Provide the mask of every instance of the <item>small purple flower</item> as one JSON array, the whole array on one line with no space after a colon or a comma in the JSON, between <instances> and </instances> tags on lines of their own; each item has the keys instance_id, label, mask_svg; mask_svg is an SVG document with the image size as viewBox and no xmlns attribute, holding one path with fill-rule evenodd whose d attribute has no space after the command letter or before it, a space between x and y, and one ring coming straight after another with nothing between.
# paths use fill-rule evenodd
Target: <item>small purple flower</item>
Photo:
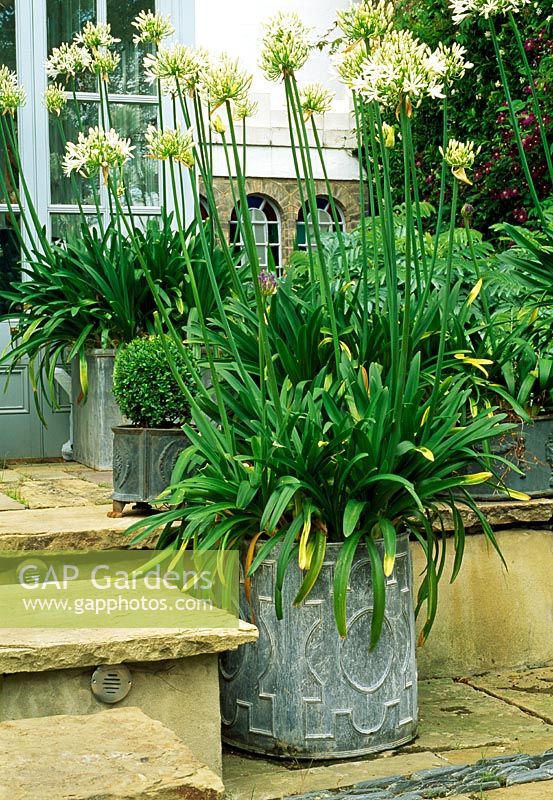
<instances>
[{"instance_id":1,"label":"small purple flower","mask_svg":"<svg viewBox=\"0 0 553 800\"><path fill-rule=\"evenodd\" d=\"M264 297L268 297L276 293L278 287L277 278L275 274L263 268L259 275L259 284L261 293Z\"/></svg>"}]
</instances>

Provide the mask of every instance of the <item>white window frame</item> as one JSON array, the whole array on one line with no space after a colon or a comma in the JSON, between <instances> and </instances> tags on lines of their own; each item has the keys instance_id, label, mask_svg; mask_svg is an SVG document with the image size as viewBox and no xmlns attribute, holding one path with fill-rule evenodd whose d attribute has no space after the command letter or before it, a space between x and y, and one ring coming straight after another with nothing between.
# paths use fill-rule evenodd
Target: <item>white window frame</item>
<instances>
[{"instance_id":1,"label":"white window frame","mask_svg":"<svg viewBox=\"0 0 553 800\"><path fill-rule=\"evenodd\" d=\"M317 216L319 227L322 233L327 233L336 232L337 228L332 213L332 209L328 195L317 195L317 202L324 200L326 203L325 208L317 207ZM308 243L307 228L309 227L309 235L312 246L314 237L313 230L313 226L311 221L312 215L308 214L306 220L296 220L297 230L302 226L305 232L305 241L297 246L299 251L306 252L308 248ZM345 230L345 217L341 207L334 201L337 216L339 220L339 228L343 233Z\"/></svg>"},{"instance_id":2,"label":"white window frame","mask_svg":"<svg viewBox=\"0 0 553 800\"><path fill-rule=\"evenodd\" d=\"M260 199L261 203L259 206L249 207L250 217L254 233L254 241L257 249L261 247L265 248L265 260L259 259L261 268L264 269L270 269L269 258L269 253L272 248L277 247L278 257L274 267L278 275L282 270L282 221L279 209L275 202L269 197L261 193L253 192L247 195L248 199L255 197ZM269 230L269 226L274 227L277 231L277 242L275 243L270 241ZM231 218L231 245L233 244L232 239L232 232L235 225L238 232L239 226L236 211L234 211L236 218ZM271 208L276 218L274 221L268 219L264 209L268 206ZM260 228L264 229L263 241L257 241L255 231ZM238 239L237 244L243 248L244 245L241 234ZM255 220L256 212L262 214L264 219Z\"/></svg>"}]
</instances>

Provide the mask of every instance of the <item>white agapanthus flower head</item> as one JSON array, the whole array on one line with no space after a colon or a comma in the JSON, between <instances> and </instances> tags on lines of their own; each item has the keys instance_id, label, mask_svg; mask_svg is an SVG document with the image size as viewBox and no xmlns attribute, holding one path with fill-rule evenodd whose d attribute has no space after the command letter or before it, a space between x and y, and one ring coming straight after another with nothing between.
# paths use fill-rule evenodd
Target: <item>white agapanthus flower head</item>
<instances>
[{"instance_id":1,"label":"white agapanthus flower head","mask_svg":"<svg viewBox=\"0 0 553 800\"><path fill-rule=\"evenodd\" d=\"M303 67L309 57L312 47L310 40L310 29L306 27L297 13L293 12L288 13L280 12L269 20L264 26L265 32L262 42L262 49L260 66L269 80L276 81L293 74Z\"/></svg>"},{"instance_id":2,"label":"white agapanthus flower head","mask_svg":"<svg viewBox=\"0 0 553 800\"><path fill-rule=\"evenodd\" d=\"M134 44L145 43L153 43L158 47L162 40L172 35L175 31L170 19L169 15L165 16L151 11L146 11L142 10L131 24L137 29L138 33L134 35L133 40Z\"/></svg>"},{"instance_id":3,"label":"white agapanthus flower head","mask_svg":"<svg viewBox=\"0 0 553 800\"><path fill-rule=\"evenodd\" d=\"M72 43L63 43L58 47L53 49L49 57L45 63L46 71L48 77L55 80L61 77L67 81L90 69L92 61L92 56L88 49L74 42Z\"/></svg>"},{"instance_id":4,"label":"white agapanthus flower head","mask_svg":"<svg viewBox=\"0 0 553 800\"><path fill-rule=\"evenodd\" d=\"M466 49L456 42L448 46L440 42L434 52L434 56L437 63L441 62L443 65L443 73L446 83L449 84L464 77L467 70L472 69L474 64L465 59Z\"/></svg>"},{"instance_id":5,"label":"white agapanthus flower head","mask_svg":"<svg viewBox=\"0 0 553 800\"><path fill-rule=\"evenodd\" d=\"M379 45L363 61L361 77L354 83L354 88L369 101L376 101L385 109L392 109L398 116L402 107L411 116L413 106L418 106L424 97L439 98L444 97L444 63L438 59L428 46L420 41L409 30L393 31L384 36Z\"/></svg>"},{"instance_id":6,"label":"white agapanthus flower head","mask_svg":"<svg viewBox=\"0 0 553 800\"><path fill-rule=\"evenodd\" d=\"M363 41L368 42L381 37L393 28L395 10L393 2L389 0L361 0L361 2L351 2L350 8L337 11L337 23L345 38L351 42Z\"/></svg>"},{"instance_id":7,"label":"white agapanthus flower head","mask_svg":"<svg viewBox=\"0 0 553 800\"><path fill-rule=\"evenodd\" d=\"M0 68L0 112L3 116L9 114L13 116L19 107L25 104L26 100L26 93L24 89L18 82L16 73L3 64Z\"/></svg>"},{"instance_id":8,"label":"white agapanthus flower head","mask_svg":"<svg viewBox=\"0 0 553 800\"><path fill-rule=\"evenodd\" d=\"M170 47L160 47L155 55L151 54L145 56L144 61L145 74L151 82L160 80L163 93L177 95L180 89L183 93L194 95L204 78L209 66L209 60L207 52L202 49L195 49L174 42Z\"/></svg>"},{"instance_id":9,"label":"white agapanthus flower head","mask_svg":"<svg viewBox=\"0 0 553 800\"><path fill-rule=\"evenodd\" d=\"M65 106L67 102L67 96L63 84L55 83L48 86L44 93L44 104L48 112L60 116L62 110Z\"/></svg>"},{"instance_id":10,"label":"white agapanthus flower head","mask_svg":"<svg viewBox=\"0 0 553 800\"><path fill-rule=\"evenodd\" d=\"M223 53L205 74L200 90L204 98L209 105L211 114L227 102L240 105L247 100L253 77L250 73L241 69L238 61Z\"/></svg>"},{"instance_id":11,"label":"white agapanthus flower head","mask_svg":"<svg viewBox=\"0 0 553 800\"><path fill-rule=\"evenodd\" d=\"M306 121L315 114L324 114L330 111L335 96L334 92L319 83L310 83L299 88L301 107Z\"/></svg>"},{"instance_id":12,"label":"white agapanthus flower head","mask_svg":"<svg viewBox=\"0 0 553 800\"><path fill-rule=\"evenodd\" d=\"M104 81L108 81L110 74L114 72L120 62L120 54L105 47L100 47L94 51L91 66L91 70L96 74L100 76Z\"/></svg>"},{"instance_id":13,"label":"white agapanthus flower head","mask_svg":"<svg viewBox=\"0 0 553 800\"><path fill-rule=\"evenodd\" d=\"M114 37L111 33L111 25L108 23L93 23L89 20L83 28L81 32L74 37L74 42L82 45L88 49L93 51L99 48L107 48L122 40Z\"/></svg>"},{"instance_id":14,"label":"white agapanthus flower head","mask_svg":"<svg viewBox=\"0 0 553 800\"><path fill-rule=\"evenodd\" d=\"M194 146L193 133L191 129L184 131L178 126L174 129L162 129L149 125L146 135L146 140L148 144L147 150L147 154L150 158L163 161L168 160L179 162L189 169L193 168L194 162Z\"/></svg>"},{"instance_id":15,"label":"white agapanthus flower head","mask_svg":"<svg viewBox=\"0 0 553 800\"><path fill-rule=\"evenodd\" d=\"M105 132L100 126L90 128L87 135L80 131L77 143L67 142L63 164L64 173L69 177L74 171L86 178L92 177L101 172L106 184L109 177L110 170L121 170L126 162L133 157L132 150L136 149L132 146L129 139L122 139L113 128Z\"/></svg>"},{"instance_id":16,"label":"white agapanthus flower head","mask_svg":"<svg viewBox=\"0 0 553 800\"><path fill-rule=\"evenodd\" d=\"M361 76L362 71L362 67L367 55L366 49L363 43L359 42L336 54L332 59L340 81L346 85L349 89L353 89L355 84Z\"/></svg>"},{"instance_id":17,"label":"white agapanthus flower head","mask_svg":"<svg viewBox=\"0 0 553 800\"><path fill-rule=\"evenodd\" d=\"M454 23L459 24L467 18L476 17L482 17L486 19L510 12L517 13L525 6L529 4L531 0L449 0L450 10L451 8Z\"/></svg>"},{"instance_id":18,"label":"white agapanthus flower head","mask_svg":"<svg viewBox=\"0 0 553 800\"><path fill-rule=\"evenodd\" d=\"M472 183L467 176L466 170L472 168L476 157L480 151L480 147L476 148L473 141L462 142L452 138L448 143L446 150L440 147L439 150L445 162L451 167L453 175L460 181L472 186Z\"/></svg>"}]
</instances>

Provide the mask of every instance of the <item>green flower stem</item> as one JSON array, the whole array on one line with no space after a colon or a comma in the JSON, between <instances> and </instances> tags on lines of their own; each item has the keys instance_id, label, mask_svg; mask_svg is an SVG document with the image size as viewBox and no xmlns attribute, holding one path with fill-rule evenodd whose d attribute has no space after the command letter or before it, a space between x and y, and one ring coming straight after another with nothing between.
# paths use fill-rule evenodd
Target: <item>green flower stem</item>
<instances>
[{"instance_id":1,"label":"green flower stem","mask_svg":"<svg viewBox=\"0 0 553 800\"><path fill-rule=\"evenodd\" d=\"M550 181L553 183L553 164L550 147L547 139L547 135L537 94L534 83L534 79L523 44L519 28L512 12L508 12L508 16L511 27L514 33L517 44L522 60L527 81L530 87L534 114L539 125L540 135L548 169Z\"/></svg>"},{"instance_id":2,"label":"green flower stem","mask_svg":"<svg viewBox=\"0 0 553 800\"><path fill-rule=\"evenodd\" d=\"M3 171L0 169L0 189L5 200L5 204L8 209L8 215L21 248L25 259L30 262L31 260L31 254L25 241L20 224L17 219L17 213L11 201L9 188L6 182ZM20 216L23 216L23 225L28 232L33 247L36 248L36 246L31 232L29 232L24 216L19 210ZM8 157L8 152L4 149L4 157ZM16 200L18 196L16 192Z\"/></svg>"},{"instance_id":3,"label":"green flower stem","mask_svg":"<svg viewBox=\"0 0 553 800\"><path fill-rule=\"evenodd\" d=\"M103 217L97 185L94 178L90 178L90 184L93 195L99 227L102 237L104 236L105 230ZM76 93L76 81L74 77L72 80L72 90L71 90L73 102L78 123L79 133L84 133L83 123L80 105ZM64 133L63 139L67 145L67 140Z\"/></svg>"},{"instance_id":4,"label":"green flower stem","mask_svg":"<svg viewBox=\"0 0 553 800\"><path fill-rule=\"evenodd\" d=\"M296 147L296 140L292 115L292 112L289 101L286 105L291 149L299 195L306 239L306 251L308 256L309 272L309 280L311 285L314 285L315 279L315 268L313 250L311 244L311 233L308 222L309 216L309 210L304 191L301 175L297 152L299 148Z\"/></svg>"},{"instance_id":5,"label":"green flower stem","mask_svg":"<svg viewBox=\"0 0 553 800\"><path fill-rule=\"evenodd\" d=\"M505 93L510 118L525 178L527 182L532 200L536 211L541 223L546 226L546 221L541 204L537 195L535 187L530 171L523 145L517 117L514 108L505 68L492 16L489 21L489 26L500 73L501 82Z\"/></svg>"},{"instance_id":6,"label":"green flower stem","mask_svg":"<svg viewBox=\"0 0 553 800\"><path fill-rule=\"evenodd\" d=\"M158 105L159 125L162 130L164 126L163 111L163 100L161 79L157 78L157 91ZM167 178L165 166L162 162L161 166L162 188L162 195L165 203L165 199L167 196Z\"/></svg>"},{"instance_id":7,"label":"green flower stem","mask_svg":"<svg viewBox=\"0 0 553 800\"><path fill-rule=\"evenodd\" d=\"M285 86L300 144L300 153L302 153L306 170L305 174L308 205L311 211L311 220L313 227L313 232L318 252L319 274L321 282L321 291L323 302L326 306L329 316L336 370L338 375L340 360L340 346L335 312L321 234L317 212L316 192L307 131L301 110L301 102L296 81L292 76L285 76Z\"/></svg>"},{"instance_id":8,"label":"green flower stem","mask_svg":"<svg viewBox=\"0 0 553 800\"><path fill-rule=\"evenodd\" d=\"M492 346L492 351L495 352L496 348L496 342L489 308L489 304L486 287L483 285L481 290L482 306L487 328ZM468 219L464 217L464 225L471 258L477 279L480 280L482 276L477 258L475 253L472 233Z\"/></svg>"},{"instance_id":9,"label":"green flower stem","mask_svg":"<svg viewBox=\"0 0 553 800\"><path fill-rule=\"evenodd\" d=\"M441 383L447 334L449 325L449 305L453 272L453 251L455 236L455 229L459 190L458 181L454 178L452 197L447 260L445 283L444 301L442 309L442 314L438 353L433 386L431 395L428 422L424 429L423 438L426 438L426 434L430 435L431 425L441 391Z\"/></svg>"},{"instance_id":10,"label":"green flower stem","mask_svg":"<svg viewBox=\"0 0 553 800\"><path fill-rule=\"evenodd\" d=\"M419 258L422 268L422 276L424 280L424 286L428 281L428 269L426 255L425 240L422 222L420 199L420 194L418 184L418 175L415 160L415 152L412 137L412 128L409 122L409 144L410 164L412 176L412 185L415 211L416 231L416 235L418 238L418 248L414 247L415 267L417 275L417 292L422 292L423 286L420 273L419 264Z\"/></svg>"},{"instance_id":11,"label":"green flower stem","mask_svg":"<svg viewBox=\"0 0 553 800\"><path fill-rule=\"evenodd\" d=\"M369 333L368 328L369 321L368 316L369 293L368 286L368 248L366 224L365 191L365 173L363 165L364 155L363 145L367 134L362 123L362 117L359 111L359 105L361 101L353 91L353 98L358 157L359 179L359 199L361 215L361 226L362 268L361 280L363 293L362 324L362 343L361 352L364 358L367 351ZM369 173L368 180L371 202L371 217L373 221L373 265L375 272L375 301L377 308L379 305L379 282L376 240L374 226L374 192L372 184L372 177ZM365 152L366 170L370 171L370 164Z\"/></svg>"},{"instance_id":12,"label":"green flower stem","mask_svg":"<svg viewBox=\"0 0 553 800\"><path fill-rule=\"evenodd\" d=\"M439 241L443 220L448 166L442 156L441 176L440 181L440 190L436 228L433 253L430 269L427 282L427 290L433 278L439 247ZM448 133L448 101L446 96L443 102L442 127L442 150L444 154L447 149L449 136Z\"/></svg>"},{"instance_id":13,"label":"green flower stem","mask_svg":"<svg viewBox=\"0 0 553 800\"><path fill-rule=\"evenodd\" d=\"M243 287L238 277L237 270L228 245L227 236L222 226L218 212L213 191L213 174L207 170L202 160L202 150L203 142L202 138L203 122L198 97L194 96L195 117L201 121L198 125L198 145L197 150L200 156L198 163L199 171L202 178L210 212L210 218L215 224L219 242L224 254L233 288L240 299L244 300L245 296ZM191 128L191 119L180 85L177 83L180 104L186 126ZM198 178L196 163L191 171L191 183L196 185Z\"/></svg>"},{"instance_id":14,"label":"green flower stem","mask_svg":"<svg viewBox=\"0 0 553 800\"><path fill-rule=\"evenodd\" d=\"M278 386L275 373L265 319L265 307L259 282L259 260L249 210L244 177L241 172L240 156L235 132L231 106L229 101L226 101L226 108L232 147L235 163L237 182L239 190L240 205L236 212L242 214L245 239L245 244L250 266L257 309L260 339L263 349L269 389L279 425L283 424L283 414Z\"/></svg>"},{"instance_id":15,"label":"green flower stem","mask_svg":"<svg viewBox=\"0 0 553 800\"><path fill-rule=\"evenodd\" d=\"M400 323L398 301L398 286L397 263L395 236L395 219L393 209L393 202L391 190L391 176L388 152L384 145L383 138L383 129L380 109L377 103L371 103L376 117L376 126L383 171L383 183L384 191L383 198L384 216L386 228L388 235L388 257L386 261L386 283L388 291L387 302L390 331L391 371L391 392L397 391L399 384L399 370L400 350L399 331Z\"/></svg>"},{"instance_id":16,"label":"green flower stem","mask_svg":"<svg viewBox=\"0 0 553 800\"><path fill-rule=\"evenodd\" d=\"M17 179L10 160L10 148L8 147L6 135L4 129L3 118L0 119L0 137L4 154L8 174L6 179L2 171L1 173L1 186L10 214L10 219L20 232L18 237L25 248L27 256L30 261L30 255L21 232L21 225L17 221L14 206L18 206L20 218L23 220L23 226L26 231L31 243L31 247L36 251L39 249L36 242L37 230L31 227L24 210L24 205L22 202ZM7 179L11 182L11 191L15 197L15 203L12 203L10 197L10 189Z\"/></svg>"},{"instance_id":17,"label":"green flower stem","mask_svg":"<svg viewBox=\"0 0 553 800\"><path fill-rule=\"evenodd\" d=\"M111 127L107 119L107 113L109 105L107 101L107 95L105 100L104 95L103 86L104 82L100 76L98 76L98 86L101 122L102 127L104 131ZM111 221L114 216L114 207L111 194L108 190L108 200L110 219Z\"/></svg>"},{"instance_id":18,"label":"green flower stem","mask_svg":"<svg viewBox=\"0 0 553 800\"><path fill-rule=\"evenodd\" d=\"M405 223L406 228L405 245L405 291L401 339L401 347L399 365L398 383L396 387L394 414L394 421L400 418L403 400L404 385L409 357L411 326L411 306L412 284L412 236L414 232L411 181L410 158L412 147L410 131L410 123L403 103L400 114L400 121L402 134L404 185Z\"/></svg>"},{"instance_id":19,"label":"green flower stem","mask_svg":"<svg viewBox=\"0 0 553 800\"><path fill-rule=\"evenodd\" d=\"M74 195L83 223L86 223L86 218L85 213L83 209L82 202L78 185L75 176L73 172L71 172L70 177L71 185ZM62 141L63 141L65 137L65 133L61 121L60 117L56 114L56 122L59 134Z\"/></svg>"},{"instance_id":20,"label":"green flower stem","mask_svg":"<svg viewBox=\"0 0 553 800\"><path fill-rule=\"evenodd\" d=\"M180 197L182 205L182 209L184 210L186 206L185 186L184 181L183 171L179 169L179 177ZM173 125L176 131L178 120L176 99L173 95L172 100ZM162 161L162 169L165 180L165 167ZM163 196L166 196L164 187L164 192Z\"/></svg>"},{"instance_id":21,"label":"green flower stem","mask_svg":"<svg viewBox=\"0 0 553 800\"><path fill-rule=\"evenodd\" d=\"M182 344L181 339L174 327L165 306L159 296L159 291L152 278L147 264L141 251L140 244L136 238L135 228L132 222L132 210L130 199L126 193L128 211L130 219L124 213L117 190L110 178L108 186L113 195L115 206L125 225L149 287L157 306L166 328L179 348L187 367L194 378L199 392L208 400L210 399L207 390L203 384L201 377ZM226 410L220 398L220 388L217 375L211 360L210 365L212 373L213 387L220 405L222 425L229 451L233 452L234 437L226 415ZM202 413L197 401L182 379L178 379L180 387L191 406L197 413ZM188 270L190 263L185 244L183 250L183 256ZM209 341L205 341L206 351L210 352ZM226 459L227 453L221 448L221 455ZM179 233L183 238L182 226L179 226ZM197 287L194 282L196 289L195 298L197 294Z\"/></svg>"},{"instance_id":22,"label":"green flower stem","mask_svg":"<svg viewBox=\"0 0 553 800\"><path fill-rule=\"evenodd\" d=\"M22 189L25 202L25 209L29 211L37 234L45 253L50 255L52 251L50 243L46 236L44 228L39 219L26 181L19 151L13 116L1 116L2 137L4 146L7 153L7 161L10 173L10 177L13 182L14 192L16 191L17 181L13 173L9 159L9 152L11 147L16 163L17 175ZM21 196L19 191L17 191L18 203L23 213L23 207L21 203Z\"/></svg>"},{"instance_id":23,"label":"green flower stem","mask_svg":"<svg viewBox=\"0 0 553 800\"><path fill-rule=\"evenodd\" d=\"M350 278L350 274L348 265L340 219L338 215L325 161L320 139L314 116L311 119L314 139L324 177L325 184L337 237L342 261L345 279L349 282Z\"/></svg>"}]
</instances>

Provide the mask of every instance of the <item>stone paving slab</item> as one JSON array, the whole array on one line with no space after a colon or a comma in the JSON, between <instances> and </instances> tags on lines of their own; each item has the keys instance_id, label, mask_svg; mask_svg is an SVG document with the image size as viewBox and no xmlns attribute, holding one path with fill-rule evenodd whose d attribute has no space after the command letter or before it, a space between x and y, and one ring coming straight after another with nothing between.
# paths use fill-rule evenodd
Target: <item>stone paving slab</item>
<instances>
[{"instance_id":1,"label":"stone paving slab","mask_svg":"<svg viewBox=\"0 0 553 800\"><path fill-rule=\"evenodd\" d=\"M9 511L25 510L26 506L18 502L10 496L0 492L0 512Z\"/></svg>"},{"instance_id":2,"label":"stone paving slab","mask_svg":"<svg viewBox=\"0 0 553 800\"><path fill-rule=\"evenodd\" d=\"M29 509L42 509L66 507L75 507L105 504L109 502L111 497L110 489L99 487L88 481L82 480L65 475L63 479L58 479L54 481L24 481L18 484L18 492Z\"/></svg>"},{"instance_id":3,"label":"stone paving slab","mask_svg":"<svg viewBox=\"0 0 553 800\"><path fill-rule=\"evenodd\" d=\"M63 716L6 722L0 725L0 750L3 756L0 766L0 799L5 800L119 800L185 800L216 800L223 794L224 788L220 778L197 759L190 750L173 732L135 708L119 708L88 716Z\"/></svg>"},{"instance_id":4,"label":"stone paving slab","mask_svg":"<svg viewBox=\"0 0 553 800\"><path fill-rule=\"evenodd\" d=\"M70 507L20 511L8 511L0 513L0 551L41 550L77 550L123 548L130 547L131 537L124 535L129 526L139 518L129 513L118 519L110 519L107 515L111 509L111 505L97 506ZM155 535L141 543L141 548L152 547L156 539Z\"/></svg>"},{"instance_id":5,"label":"stone paving slab","mask_svg":"<svg viewBox=\"0 0 553 800\"><path fill-rule=\"evenodd\" d=\"M10 468L5 469L0 469L0 484L7 483L5 484L13 483L17 483L21 481L23 477L20 473Z\"/></svg>"},{"instance_id":6,"label":"stone paving slab","mask_svg":"<svg viewBox=\"0 0 553 800\"><path fill-rule=\"evenodd\" d=\"M17 464L17 471L27 479L42 481L63 479L68 477L68 473L64 469L63 463L57 464L22 464Z\"/></svg>"},{"instance_id":7,"label":"stone paving slab","mask_svg":"<svg viewBox=\"0 0 553 800\"><path fill-rule=\"evenodd\" d=\"M553 666L550 667L522 672L505 672L488 674L482 677L465 679L467 684L484 691L497 698L513 704L519 708L537 716L553 726Z\"/></svg>"},{"instance_id":8,"label":"stone paving slab","mask_svg":"<svg viewBox=\"0 0 553 800\"><path fill-rule=\"evenodd\" d=\"M489 747L495 745L507 746L515 753L521 746L526 752L526 743L536 740L541 742L548 737L553 745L553 727L542 720L529 715L512 705L490 696L470 686L447 679L436 679L419 682L420 717L419 734L415 742L406 746L406 750L431 750L435 752Z\"/></svg>"}]
</instances>

